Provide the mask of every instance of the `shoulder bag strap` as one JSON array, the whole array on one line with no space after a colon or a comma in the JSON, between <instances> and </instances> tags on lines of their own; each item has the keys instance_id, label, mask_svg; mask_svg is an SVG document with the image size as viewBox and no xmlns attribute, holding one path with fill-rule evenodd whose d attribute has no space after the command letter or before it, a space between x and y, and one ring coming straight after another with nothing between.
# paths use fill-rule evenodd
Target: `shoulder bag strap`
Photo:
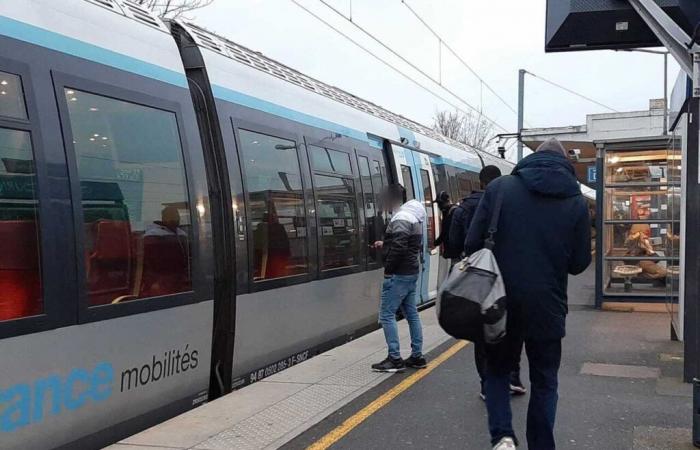
<instances>
[{"instance_id":1,"label":"shoulder bag strap","mask_svg":"<svg viewBox=\"0 0 700 450\"><path fill-rule=\"evenodd\" d=\"M501 185L499 190L496 194L496 202L494 208L492 212L490 224L488 230L488 238L485 240L484 247L490 250L493 250L495 246L495 241L494 237L497 231L499 219L503 201L504 193L504 187ZM505 180L501 183L501 184L505 184Z\"/></svg>"}]
</instances>

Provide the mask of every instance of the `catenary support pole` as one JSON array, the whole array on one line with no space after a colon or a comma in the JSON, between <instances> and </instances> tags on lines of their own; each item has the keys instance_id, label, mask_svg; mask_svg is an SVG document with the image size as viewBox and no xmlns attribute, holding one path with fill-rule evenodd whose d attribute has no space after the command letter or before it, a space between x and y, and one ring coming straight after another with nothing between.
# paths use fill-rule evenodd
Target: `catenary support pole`
<instances>
[{"instance_id":1,"label":"catenary support pole","mask_svg":"<svg viewBox=\"0 0 700 450\"><path fill-rule=\"evenodd\" d=\"M666 135L668 134L669 117L668 91L668 53L664 53L664 109L663 134Z\"/></svg>"},{"instance_id":2,"label":"catenary support pole","mask_svg":"<svg viewBox=\"0 0 700 450\"><path fill-rule=\"evenodd\" d=\"M527 72L523 69L519 69L519 74L518 104L518 115L517 158L518 161L522 160L523 156L523 151L522 132L524 124L524 98L525 80L525 76Z\"/></svg>"}]
</instances>

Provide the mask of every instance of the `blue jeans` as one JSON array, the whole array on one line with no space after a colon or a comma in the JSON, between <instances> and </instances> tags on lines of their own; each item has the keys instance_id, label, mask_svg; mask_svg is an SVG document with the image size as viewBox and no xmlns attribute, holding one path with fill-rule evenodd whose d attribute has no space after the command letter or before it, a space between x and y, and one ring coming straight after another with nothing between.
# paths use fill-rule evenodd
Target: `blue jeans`
<instances>
[{"instance_id":1,"label":"blue jeans","mask_svg":"<svg viewBox=\"0 0 700 450\"><path fill-rule=\"evenodd\" d=\"M554 427L558 398L558 372L561 360L561 339L544 341L525 340L525 348L529 363L530 383L530 397L527 416L527 436L528 448L539 450L555 450ZM510 401L510 373L515 362L515 350L520 351L519 339L511 337L501 344L487 348L487 360L485 390L490 434L494 445L503 437L512 437L517 441L512 425L512 415Z\"/></svg>"},{"instance_id":2,"label":"blue jeans","mask_svg":"<svg viewBox=\"0 0 700 450\"><path fill-rule=\"evenodd\" d=\"M416 291L418 275L391 275L384 278L382 289L379 319L383 329L388 348L389 357L393 359L400 358L400 345L396 318L396 314L400 308L409 325L412 351L411 355L417 357L422 356L422 349L423 341L421 324L416 305Z\"/></svg>"}]
</instances>

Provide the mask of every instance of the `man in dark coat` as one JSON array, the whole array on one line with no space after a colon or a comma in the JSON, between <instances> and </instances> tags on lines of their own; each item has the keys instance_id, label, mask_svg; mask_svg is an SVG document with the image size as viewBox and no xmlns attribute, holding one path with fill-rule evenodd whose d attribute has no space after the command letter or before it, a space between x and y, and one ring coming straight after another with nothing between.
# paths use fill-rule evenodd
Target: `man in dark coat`
<instances>
[{"instance_id":1,"label":"man in dark coat","mask_svg":"<svg viewBox=\"0 0 700 450\"><path fill-rule=\"evenodd\" d=\"M469 195L462 200L458 207L453 213L452 218L452 222L449 233L449 242L460 243L462 253L464 250L464 246L468 230L476 210L487 186L492 181L501 176L501 172L499 168L492 165L483 167L479 174L480 189L472 191Z\"/></svg>"},{"instance_id":2,"label":"man in dark coat","mask_svg":"<svg viewBox=\"0 0 700 450\"><path fill-rule=\"evenodd\" d=\"M457 208L453 211L452 225L450 229L449 242L460 242L460 254L467 254L464 247L468 231L477 208L484 194L484 191L490 183L501 176L501 172L499 168L492 165L483 167L479 174L480 184L480 189L471 192L469 196L465 197ZM478 343L474 343L474 349L475 363L481 382L481 386L479 395L482 400L486 399L485 387L484 383L485 377L486 356L484 345ZM514 364L514 369L511 375L510 387L511 391L514 395L524 395L527 391L520 379L520 375L519 358Z\"/></svg>"},{"instance_id":3,"label":"man in dark coat","mask_svg":"<svg viewBox=\"0 0 700 450\"><path fill-rule=\"evenodd\" d=\"M434 243L435 247L442 246L442 257L449 260L453 263L459 260L463 250L463 241L455 241L451 240L451 225L453 220L453 216L457 209L457 205L451 204L449 194L442 190L434 202L437 204L442 216L440 231L440 235L435 239Z\"/></svg>"},{"instance_id":4,"label":"man in dark coat","mask_svg":"<svg viewBox=\"0 0 700 450\"><path fill-rule=\"evenodd\" d=\"M518 339L524 339L530 370L531 394L527 418L527 439L529 448L540 450L555 449L554 426L558 396L558 371L561 359L561 341L565 334L565 321L568 310L567 301L568 275L582 273L591 262L590 219L587 205L581 193L572 164L568 160L566 151L558 141L552 139L541 145L535 153L522 160L515 168L512 175L499 178L489 185L477 210L467 237L466 250L470 253L482 248L497 197L502 194L502 208L495 237L494 253L499 265L506 288L508 314L507 337L501 344L487 348L486 399L492 443L498 449L513 448L517 441L512 425L509 390L509 375L516 357Z\"/></svg>"}]
</instances>

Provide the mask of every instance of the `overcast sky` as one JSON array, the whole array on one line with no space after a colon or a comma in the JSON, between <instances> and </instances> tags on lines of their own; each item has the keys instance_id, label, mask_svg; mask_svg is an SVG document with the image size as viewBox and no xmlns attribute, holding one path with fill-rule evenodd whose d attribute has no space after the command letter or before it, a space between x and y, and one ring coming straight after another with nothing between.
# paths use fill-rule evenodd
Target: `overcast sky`
<instances>
[{"instance_id":1,"label":"overcast sky","mask_svg":"<svg viewBox=\"0 0 700 450\"><path fill-rule=\"evenodd\" d=\"M517 107L517 70L522 68L571 88L620 111L648 110L648 99L663 97L663 56L638 53L604 51L544 54L545 0L404 0L424 18L465 61L513 107ZM215 0L212 5L190 14L199 24L226 37L327 83L332 84L429 126L436 110L453 108L416 86L330 29L289 0ZM436 79L439 77L438 42L399 0L352 0L352 19ZM584 124L586 114L610 111L529 77L526 83L526 126L543 127ZM487 90L453 57L443 50L441 78L444 85L477 108L482 104L486 114L509 131L516 131L516 115ZM397 59L317 0L296 0L381 56L464 109L468 107ZM351 0L325 0L349 16ZM678 72L678 66L671 60L668 83L672 86Z\"/></svg>"}]
</instances>

